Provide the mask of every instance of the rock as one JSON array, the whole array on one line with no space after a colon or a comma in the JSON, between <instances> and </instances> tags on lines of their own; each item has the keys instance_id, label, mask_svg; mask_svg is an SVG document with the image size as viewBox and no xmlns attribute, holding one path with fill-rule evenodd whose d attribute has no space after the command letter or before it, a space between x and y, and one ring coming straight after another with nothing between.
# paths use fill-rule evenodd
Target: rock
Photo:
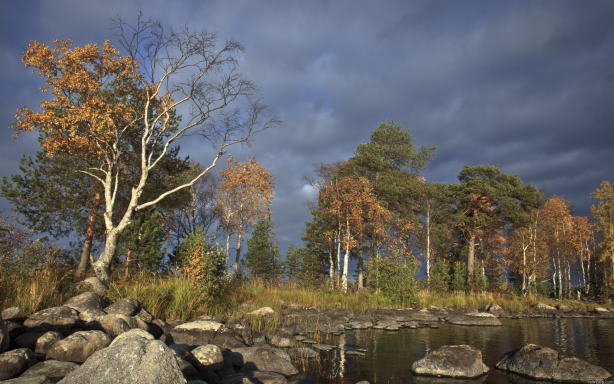
<instances>
[{"instance_id":1,"label":"rock","mask_svg":"<svg viewBox=\"0 0 614 384\"><path fill-rule=\"evenodd\" d=\"M50 379L43 375L39 376L25 377L20 377L8 380L2 381L3 384L53 384L54 382L50 380Z\"/></svg>"},{"instance_id":2,"label":"rock","mask_svg":"<svg viewBox=\"0 0 614 384\"><path fill-rule=\"evenodd\" d=\"M189 384L208 384L207 382L199 379L195 380L190 380L186 383Z\"/></svg>"},{"instance_id":3,"label":"rock","mask_svg":"<svg viewBox=\"0 0 614 384\"><path fill-rule=\"evenodd\" d=\"M201 379L201 375L199 371L190 362L183 358L178 356L175 356L176 361L181 372L183 376L186 380L192 380Z\"/></svg>"},{"instance_id":4,"label":"rock","mask_svg":"<svg viewBox=\"0 0 614 384\"><path fill-rule=\"evenodd\" d=\"M0 319L0 353L1 353L8 349L10 344L10 335L5 323L3 319Z\"/></svg>"},{"instance_id":5,"label":"rock","mask_svg":"<svg viewBox=\"0 0 614 384\"><path fill-rule=\"evenodd\" d=\"M368 320L353 320L355 321L351 321L346 324L346 328L351 329L365 329L372 328L373 326L373 322Z\"/></svg>"},{"instance_id":6,"label":"rock","mask_svg":"<svg viewBox=\"0 0 614 384\"><path fill-rule=\"evenodd\" d=\"M505 313L505 312L501 306L496 303L490 303L490 304L486 306L485 310L486 312L491 313L497 315Z\"/></svg>"},{"instance_id":7,"label":"rock","mask_svg":"<svg viewBox=\"0 0 614 384\"><path fill-rule=\"evenodd\" d=\"M141 307L139 311L136 313L135 317L147 323L151 323L154 319L153 315L151 315L148 311Z\"/></svg>"},{"instance_id":8,"label":"rock","mask_svg":"<svg viewBox=\"0 0 614 384\"><path fill-rule=\"evenodd\" d=\"M562 304L559 304L556 306L557 310L558 310L562 312L568 312L572 310L566 305Z\"/></svg>"},{"instance_id":9,"label":"rock","mask_svg":"<svg viewBox=\"0 0 614 384\"><path fill-rule=\"evenodd\" d=\"M121 334L130 330L131 326L122 318L117 315L111 314L102 317L95 321L104 331L112 337L116 337Z\"/></svg>"},{"instance_id":10,"label":"rock","mask_svg":"<svg viewBox=\"0 0 614 384\"><path fill-rule=\"evenodd\" d=\"M374 329L394 330L398 330L400 329L402 325L398 322L393 320L379 320L373 326Z\"/></svg>"},{"instance_id":11,"label":"rock","mask_svg":"<svg viewBox=\"0 0 614 384\"><path fill-rule=\"evenodd\" d=\"M7 320L20 321L25 319L26 317L22 309L18 307L10 307L3 310L2 311L0 315L0 319L7 321Z\"/></svg>"},{"instance_id":12,"label":"rock","mask_svg":"<svg viewBox=\"0 0 614 384\"><path fill-rule=\"evenodd\" d=\"M154 336L147 332L141 329L137 328L135 328L120 334L112 341L110 345L113 345L127 338L134 337L140 337L149 340L155 340Z\"/></svg>"},{"instance_id":13,"label":"rock","mask_svg":"<svg viewBox=\"0 0 614 384\"><path fill-rule=\"evenodd\" d=\"M337 348L336 346L327 344L319 343L317 343L312 345L313 348L318 350L325 351L331 351Z\"/></svg>"},{"instance_id":14,"label":"rock","mask_svg":"<svg viewBox=\"0 0 614 384\"><path fill-rule=\"evenodd\" d=\"M291 347L295 344L295 340L294 336L287 333L279 332L274 332L266 335L266 338L269 344L273 346L283 348L287 348Z\"/></svg>"},{"instance_id":15,"label":"rock","mask_svg":"<svg viewBox=\"0 0 614 384\"><path fill-rule=\"evenodd\" d=\"M24 322L24 326L33 331L40 331L44 332L49 331L56 331L62 333L66 333L78 323L79 319L78 312L70 307L64 306L57 307L52 307L35 313L27 318Z\"/></svg>"},{"instance_id":16,"label":"rock","mask_svg":"<svg viewBox=\"0 0 614 384\"><path fill-rule=\"evenodd\" d=\"M29 349L34 350L36 345L37 340L46 332L26 332L21 334L15 338L15 344L20 347Z\"/></svg>"},{"instance_id":17,"label":"rock","mask_svg":"<svg viewBox=\"0 0 614 384\"><path fill-rule=\"evenodd\" d=\"M200 346L191 351L191 354L196 362L197 362L196 366L200 369L217 370L222 368L224 364L224 360L222 350L219 346L210 344L206 345Z\"/></svg>"},{"instance_id":18,"label":"rock","mask_svg":"<svg viewBox=\"0 0 614 384\"><path fill-rule=\"evenodd\" d=\"M248 313L247 314L247 315L254 316L263 316L274 315L276 312L270 307L264 307L257 309Z\"/></svg>"},{"instance_id":19,"label":"rock","mask_svg":"<svg viewBox=\"0 0 614 384\"><path fill-rule=\"evenodd\" d=\"M224 348L245 347L245 343L230 330L221 323L216 321L206 320L199 320L182 324L177 326L171 330L172 339L174 343L192 345L199 345L214 344Z\"/></svg>"},{"instance_id":20,"label":"rock","mask_svg":"<svg viewBox=\"0 0 614 384\"><path fill-rule=\"evenodd\" d=\"M223 378L222 384L287 384L288 382L286 378L282 375L278 373L274 372L258 371L254 371L249 373L239 373L230 375Z\"/></svg>"},{"instance_id":21,"label":"rock","mask_svg":"<svg viewBox=\"0 0 614 384\"><path fill-rule=\"evenodd\" d=\"M86 309L86 310L79 312L79 319L85 323L88 323L96 321L100 318L101 318L107 315L103 310L91 309Z\"/></svg>"},{"instance_id":22,"label":"rock","mask_svg":"<svg viewBox=\"0 0 614 384\"><path fill-rule=\"evenodd\" d=\"M286 351L290 357L294 359L315 358L319 356L319 354L314 350L310 348L304 347L299 347L297 348L290 348Z\"/></svg>"},{"instance_id":23,"label":"rock","mask_svg":"<svg viewBox=\"0 0 614 384\"><path fill-rule=\"evenodd\" d=\"M79 293L86 292L93 292L99 295L103 296L106 292L107 288L98 278L94 277L89 277L74 285L74 291Z\"/></svg>"},{"instance_id":24,"label":"rock","mask_svg":"<svg viewBox=\"0 0 614 384\"><path fill-rule=\"evenodd\" d=\"M475 378L487 373L490 369L483 363L481 352L475 348L467 345L447 345L428 352L425 357L413 363L411 369L416 375L436 376L456 378Z\"/></svg>"},{"instance_id":25,"label":"rock","mask_svg":"<svg viewBox=\"0 0 614 384\"><path fill-rule=\"evenodd\" d=\"M124 298L117 301L104 309L105 312L109 314L118 314L128 316L132 316L139 312L140 308L140 304L137 300L130 298Z\"/></svg>"},{"instance_id":26,"label":"rock","mask_svg":"<svg viewBox=\"0 0 614 384\"><path fill-rule=\"evenodd\" d=\"M111 340L109 336L103 332L94 330L95 331L80 331L72 334L66 338L56 342L49 349L47 353L47 358L62 361L67 361L83 363L95 352L110 345Z\"/></svg>"},{"instance_id":27,"label":"rock","mask_svg":"<svg viewBox=\"0 0 614 384\"><path fill-rule=\"evenodd\" d=\"M565 357L561 355L553 349L532 344L527 344L519 349L506 354L501 361L496 364L497 368L539 380L567 382L587 383L592 382L603 382L612 375L603 368L591 364L583 360L576 357Z\"/></svg>"},{"instance_id":28,"label":"rock","mask_svg":"<svg viewBox=\"0 0 614 384\"><path fill-rule=\"evenodd\" d=\"M62 339L62 335L59 333L54 331L50 331L45 333L36 339L34 352L38 355L45 356L52 345L58 341Z\"/></svg>"},{"instance_id":29,"label":"rock","mask_svg":"<svg viewBox=\"0 0 614 384\"><path fill-rule=\"evenodd\" d=\"M542 303L538 303L534 305L533 304L532 308L534 311L539 312L547 312L545 313L551 312L555 312L557 309L555 307Z\"/></svg>"},{"instance_id":30,"label":"rock","mask_svg":"<svg viewBox=\"0 0 614 384\"><path fill-rule=\"evenodd\" d=\"M234 366L241 367L241 371L255 371L255 370L276 372L286 376L296 375L298 371L291 362L289 355L284 351L280 349L271 347L246 347L242 348L235 348L231 349L231 358Z\"/></svg>"},{"instance_id":31,"label":"rock","mask_svg":"<svg viewBox=\"0 0 614 384\"><path fill-rule=\"evenodd\" d=\"M34 363L34 356L31 350L24 348L13 350L0 354L0 380L6 380L17 376Z\"/></svg>"},{"instance_id":32,"label":"rock","mask_svg":"<svg viewBox=\"0 0 614 384\"><path fill-rule=\"evenodd\" d=\"M5 326L8 331L9 336L11 340L13 340L18 336L27 330L27 328L25 327L19 322L11 320L7 320L3 322Z\"/></svg>"},{"instance_id":33,"label":"rock","mask_svg":"<svg viewBox=\"0 0 614 384\"><path fill-rule=\"evenodd\" d=\"M174 353L159 340L148 340L142 337L135 336L125 338L117 343L96 352L82 365L70 373L62 380L62 384L96 384L100 383L131 384L157 383L162 384L185 384L186 382L179 367Z\"/></svg>"},{"instance_id":34,"label":"rock","mask_svg":"<svg viewBox=\"0 0 614 384\"><path fill-rule=\"evenodd\" d=\"M594 312L598 314L608 313L611 312L607 309L602 307L597 307L593 309L593 313Z\"/></svg>"},{"instance_id":35,"label":"rock","mask_svg":"<svg viewBox=\"0 0 614 384\"><path fill-rule=\"evenodd\" d=\"M102 311L102 297L94 292L85 292L80 294L69 299L69 300L63 305L76 310L79 312L90 311Z\"/></svg>"},{"instance_id":36,"label":"rock","mask_svg":"<svg viewBox=\"0 0 614 384\"><path fill-rule=\"evenodd\" d=\"M78 367L79 365L75 363L53 360L45 360L47 361L40 362L27 369L20 377L35 377L44 376L48 378L53 382L57 382L66 376L70 372Z\"/></svg>"},{"instance_id":37,"label":"rock","mask_svg":"<svg viewBox=\"0 0 614 384\"><path fill-rule=\"evenodd\" d=\"M370 382L365 380L362 380L356 383L354 384L370 384Z\"/></svg>"},{"instance_id":38,"label":"rock","mask_svg":"<svg viewBox=\"0 0 614 384\"><path fill-rule=\"evenodd\" d=\"M491 313L481 312L474 312L470 313L458 314L453 314L449 316L448 321L451 324L459 325L480 326L501 326L502 324L500 320L496 316Z\"/></svg>"}]
</instances>

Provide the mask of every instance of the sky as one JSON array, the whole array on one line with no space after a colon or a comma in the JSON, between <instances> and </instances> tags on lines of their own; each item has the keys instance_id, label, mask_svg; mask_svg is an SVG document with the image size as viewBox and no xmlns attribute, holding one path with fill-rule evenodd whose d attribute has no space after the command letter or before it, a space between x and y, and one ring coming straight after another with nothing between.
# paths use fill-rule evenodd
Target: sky
<instances>
[{"instance_id":1,"label":"sky","mask_svg":"<svg viewBox=\"0 0 614 384\"><path fill-rule=\"evenodd\" d=\"M196 0L192 1L66 0L29 1L0 1L0 177L17 172L20 157L38 150L35 135L25 135L13 140L10 128L16 108L26 106L35 107L42 99L38 77L24 69L19 57L30 41L51 42L54 38L71 39L79 44L113 39L110 20L118 15L130 23L140 11L170 27L216 32L221 40L235 39L247 48L240 59L241 71L257 85L262 101L270 107L283 124L256 136L251 146L233 148L232 153L242 160L252 155L276 177L276 192L273 210L277 236L283 250L291 242L298 243L309 216L308 204L316 194L304 179L313 175L314 165L348 159L358 144L369 140L370 133L381 122L394 120L410 131L416 146L437 146L435 159L429 163L423 175L431 181L454 182L463 165L494 164L553 195L560 195L569 200L578 215L589 214L590 194L603 180L614 180L614 2L608 0L574 1L496 1L408 0L390 1L312 1ZM208 144L192 140L181 147L191 158L207 164L212 160ZM0 215L12 214L9 203L0 199Z\"/></svg>"}]
</instances>

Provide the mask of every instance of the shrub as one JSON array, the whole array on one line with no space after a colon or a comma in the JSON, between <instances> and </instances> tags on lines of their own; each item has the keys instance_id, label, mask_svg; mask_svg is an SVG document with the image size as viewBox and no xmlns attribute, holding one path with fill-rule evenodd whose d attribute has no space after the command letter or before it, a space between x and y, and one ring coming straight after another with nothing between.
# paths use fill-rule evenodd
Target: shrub
<instances>
[{"instance_id":1,"label":"shrub","mask_svg":"<svg viewBox=\"0 0 614 384\"><path fill-rule=\"evenodd\" d=\"M383 294L384 296L401 305L408 306L413 305L416 299L415 295L416 293L417 283L415 278L416 270L415 264L411 262L404 262L398 257L393 255L385 258L378 256L371 258L367 263L367 282L368 286Z\"/></svg>"}]
</instances>

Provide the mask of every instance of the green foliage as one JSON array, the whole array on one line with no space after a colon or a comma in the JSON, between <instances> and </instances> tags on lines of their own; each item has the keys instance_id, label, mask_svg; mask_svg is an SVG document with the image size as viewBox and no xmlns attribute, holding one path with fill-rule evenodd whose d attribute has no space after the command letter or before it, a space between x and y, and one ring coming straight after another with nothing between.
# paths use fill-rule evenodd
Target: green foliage
<instances>
[{"instance_id":1,"label":"green foliage","mask_svg":"<svg viewBox=\"0 0 614 384\"><path fill-rule=\"evenodd\" d=\"M401 258L394 256L384 257L376 256L368 260L367 265L367 286L373 289L377 292L381 292L384 296L403 306L411 306L415 301L415 297L417 290L417 283L415 278L416 270L416 266L412 263L401 262Z\"/></svg>"},{"instance_id":2,"label":"green foliage","mask_svg":"<svg viewBox=\"0 0 614 384\"><path fill-rule=\"evenodd\" d=\"M292 244L290 244L287 251L286 259L283 264L284 273L288 280L300 280L303 270L303 265L305 254L305 249L296 247Z\"/></svg>"},{"instance_id":3,"label":"green foliage","mask_svg":"<svg viewBox=\"0 0 614 384\"><path fill-rule=\"evenodd\" d=\"M185 274L191 279L197 283L197 288L203 291L205 295L212 300L216 300L221 297L225 287L225 276L226 256L225 252L221 247L206 240L206 235L203 229L199 228L185 238L175 251L176 258L180 263Z\"/></svg>"},{"instance_id":4,"label":"green foliage","mask_svg":"<svg viewBox=\"0 0 614 384\"><path fill-rule=\"evenodd\" d=\"M247 243L248 249L245 258L245 263L250 272L253 277L263 279L269 281L275 281L279 279L281 272L281 266L279 260L279 250L274 237L272 219L260 220L256 225L251 237Z\"/></svg>"},{"instance_id":5,"label":"green foliage","mask_svg":"<svg viewBox=\"0 0 614 384\"><path fill-rule=\"evenodd\" d=\"M146 211L137 215L134 221L130 224L122 235L121 243L125 252L130 251L130 268L142 269L144 268L150 271L158 271L164 255L163 245L166 241L165 228L162 218L158 210L154 208Z\"/></svg>"},{"instance_id":6,"label":"green foliage","mask_svg":"<svg viewBox=\"0 0 614 384\"><path fill-rule=\"evenodd\" d=\"M435 292L447 292L450 288L450 268L448 264L444 261L437 261L432 264L430 272L430 280L429 289Z\"/></svg>"},{"instance_id":7,"label":"green foliage","mask_svg":"<svg viewBox=\"0 0 614 384\"><path fill-rule=\"evenodd\" d=\"M450 282L450 286L451 290L456 291L462 291L466 290L467 286L466 273L467 275L466 264L459 261L454 261L452 269L452 274Z\"/></svg>"}]
</instances>

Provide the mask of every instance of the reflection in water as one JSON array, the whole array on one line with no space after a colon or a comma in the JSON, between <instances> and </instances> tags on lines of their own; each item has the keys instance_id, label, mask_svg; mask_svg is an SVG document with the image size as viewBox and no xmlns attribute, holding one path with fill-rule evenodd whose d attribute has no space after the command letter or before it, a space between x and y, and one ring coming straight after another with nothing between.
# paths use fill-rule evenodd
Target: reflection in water
<instances>
[{"instance_id":1,"label":"reflection in water","mask_svg":"<svg viewBox=\"0 0 614 384\"><path fill-rule=\"evenodd\" d=\"M504 354L528 343L532 343L553 348L565 354L581 357L614 373L614 320L602 319L502 319L504 327L477 327L457 326L446 324L437 329L424 328L406 329L396 332L376 330L355 331L339 336L328 335L323 337L322 341L339 346L338 350L322 354L321 358L308 369L308 376L320 383L355 383L361 380L367 380L372 383L418 383L422 384L455 383L491 383L536 384L537 382L506 374L493 368L489 375L473 381L454 381L412 376L410 370L411 364L425 355L426 351L450 344L469 344L481 350L486 364L492 368ZM346 355L347 346L359 346L367 349L366 356Z\"/></svg>"}]
</instances>

